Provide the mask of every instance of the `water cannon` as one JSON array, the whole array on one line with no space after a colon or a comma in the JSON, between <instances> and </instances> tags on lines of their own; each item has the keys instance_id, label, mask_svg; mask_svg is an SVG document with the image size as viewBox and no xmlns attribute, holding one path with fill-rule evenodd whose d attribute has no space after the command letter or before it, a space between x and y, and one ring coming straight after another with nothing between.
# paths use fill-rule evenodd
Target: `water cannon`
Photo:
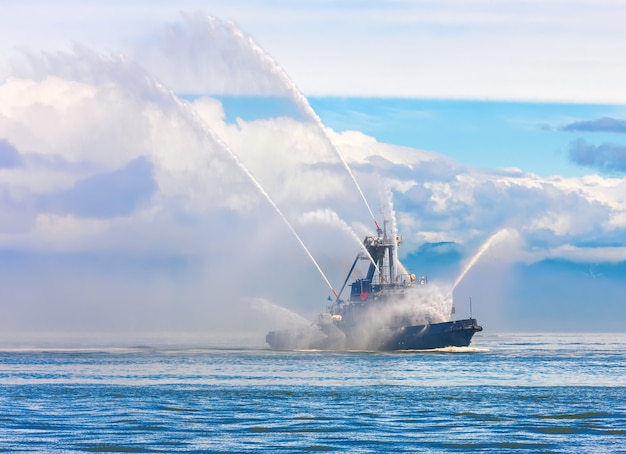
<instances>
[{"instance_id":1,"label":"water cannon","mask_svg":"<svg viewBox=\"0 0 626 454\"><path fill-rule=\"evenodd\" d=\"M376 230L377 234L379 237L383 235L383 231L376 220L377 219L374 219L375 227L376 225Z\"/></svg>"}]
</instances>

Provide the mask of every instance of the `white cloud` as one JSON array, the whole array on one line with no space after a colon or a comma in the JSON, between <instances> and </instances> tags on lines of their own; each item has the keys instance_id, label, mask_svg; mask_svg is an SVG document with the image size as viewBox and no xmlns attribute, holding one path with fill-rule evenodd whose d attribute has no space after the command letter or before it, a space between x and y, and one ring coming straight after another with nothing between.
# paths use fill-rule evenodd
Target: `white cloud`
<instances>
[{"instance_id":1,"label":"white cloud","mask_svg":"<svg viewBox=\"0 0 626 454\"><path fill-rule=\"evenodd\" d=\"M145 139L147 126L145 117L140 111L150 106L138 106L135 99L129 96L129 91L113 84L93 85L60 78L55 76L50 76L40 81L29 79L9 79L0 87L0 134L12 143L24 154L36 154L54 157L70 163L83 162L110 168L118 167L130 158L147 153Z\"/></svg>"}]
</instances>

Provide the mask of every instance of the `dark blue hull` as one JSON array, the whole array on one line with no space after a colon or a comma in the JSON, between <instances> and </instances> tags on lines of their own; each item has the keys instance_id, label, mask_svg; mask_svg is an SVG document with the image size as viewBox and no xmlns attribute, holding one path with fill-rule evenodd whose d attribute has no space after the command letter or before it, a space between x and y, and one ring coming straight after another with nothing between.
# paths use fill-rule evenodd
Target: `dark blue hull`
<instances>
[{"instance_id":1,"label":"dark blue hull","mask_svg":"<svg viewBox=\"0 0 626 454\"><path fill-rule=\"evenodd\" d=\"M358 330L353 330L345 326L341 327L330 323L307 329L298 330L272 331L266 337L266 341L272 349L285 350L313 349L320 350L360 350L383 351L410 350L425 350L449 347L469 347L473 335L477 332L482 331L482 327L478 325L476 319L470 318L462 320L430 324L401 327L395 330L366 335Z\"/></svg>"},{"instance_id":2,"label":"dark blue hull","mask_svg":"<svg viewBox=\"0 0 626 454\"><path fill-rule=\"evenodd\" d=\"M388 340L383 342L380 346L379 350L385 351L400 350L423 350L450 347L465 347L469 346L473 335L477 332L482 331L482 327L478 325L475 319L471 318L470 319L416 326L410 326L401 328L397 333Z\"/></svg>"}]
</instances>

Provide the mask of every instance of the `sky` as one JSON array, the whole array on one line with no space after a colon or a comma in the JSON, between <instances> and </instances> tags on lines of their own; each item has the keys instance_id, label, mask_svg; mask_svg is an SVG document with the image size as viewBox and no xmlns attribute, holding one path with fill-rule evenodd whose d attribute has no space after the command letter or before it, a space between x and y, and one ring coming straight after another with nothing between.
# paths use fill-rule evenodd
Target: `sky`
<instances>
[{"instance_id":1,"label":"sky","mask_svg":"<svg viewBox=\"0 0 626 454\"><path fill-rule=\"evenodd\" d=\"M194 341L262 345L265 331L308 322L324 309L327 295L341 284L364 235L372 233L374 219L394 217L403 240L400 256L408 270L429 276L431 285L453 293L458 316L469 315L468 298L485 331L623 331L626 260L626 89L626 64L618 57L626 39L626 7L613 1L431 2L256 2L244 1L187 2L0 1L0 289L0 341L5 343L94 342Z\"/></svg>"}]
</instances>

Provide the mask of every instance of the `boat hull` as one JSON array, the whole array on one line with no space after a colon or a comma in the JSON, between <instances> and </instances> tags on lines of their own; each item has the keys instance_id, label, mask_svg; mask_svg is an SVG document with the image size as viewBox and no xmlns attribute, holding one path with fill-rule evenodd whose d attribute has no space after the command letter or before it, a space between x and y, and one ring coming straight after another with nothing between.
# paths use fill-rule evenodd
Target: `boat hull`
<instances>
[{"instance_id":1,"label":"boat hull","mask_svg":"<svg viewBox=\"0 0 626 454\"><path fill-rule=\"evenodd\" d=\"M307 329L295 330L273 331L266 336L266 341L272 349L281 350L302 350L306 349L327 350L361 350L384 351L411 350L426 350L449 347L465 347L469 346L474 333L482 331L482 327L478 325L476 319L470 318L461 320L421 325L406 326L384 332L378 332L371 336L364 336L362 332L358 332L347 327L339 327L330 323L313 326Z\"/></svg>"},{"instance_id":2,"label":"boat hull","mask_svg":"<svg viewBox=\"0 0 626 454\"><path fill-rule=\"evenodd\" d=\"M469 319L417 326L410 326L399 329L399 332L386 341L381 344L380 350L423 350L450 347L466 347L470 345L473 335L477 332L482 331L482 327L477 324L476 319Z\"/></svg>"}]
</instances>

